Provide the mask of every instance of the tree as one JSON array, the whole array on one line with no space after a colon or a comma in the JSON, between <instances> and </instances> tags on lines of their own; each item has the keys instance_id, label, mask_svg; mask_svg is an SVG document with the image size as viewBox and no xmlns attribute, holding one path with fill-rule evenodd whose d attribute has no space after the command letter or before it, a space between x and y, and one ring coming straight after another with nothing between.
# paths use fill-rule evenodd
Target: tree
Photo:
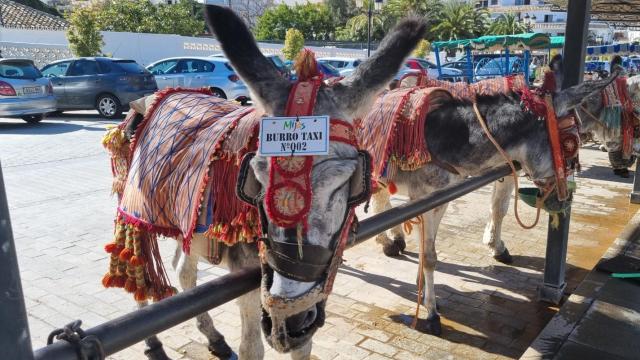
<instances>
[{"instance_id":1,"label":"tree","mask_svg":"<svg viewBox=\"0 0 640 360\"><path fill-rule=\"evenodd\" d=\"M298 54L304 47L304 35L298 30L293 28L289 28L286 33L284 45L282 52L287 60L294 60Z\"/></svg>"},{"instance_id":2,"label":"tree","mask_svg":"<svg viewBox=\"0 0 640 360\"><path fill-rule=\"evenodd\" d=\"M355 15L355 11L357 11L356 5L354 0L326 0L325 2L332 16L336 23L342 26L347 22L349 18Z\"/></svg>"},{"instance_id":3,"label":"tree","mask_svg":"<svg viewBox=\"0 0 640 360\"><path fill-rule=\"evenodd\" d=\"M517 19L514 14L502 14L490 25L488 32L494 35L511 35L523 33L527 33L527 28L525 24Z\"/></svg>"},{"instance_id":4,"label":"tree","mask_svg":"<svg viewBox=\"0 0 640 360\"><path fill-rule=\"evenodd\" d=\"M288 6L284 4L268 9L263 15L259 17L254 31L255 35L258 40L284 40L287 29L294 28L300 30L304 35L306 40L330 40L334 38L335 23L328 8L325 4L314 4L308 3L303 5Z\"/></svg>"},{"instance_id":5,"label":"tree","mask_svg":"<svg viewBox=\"0 0 640 360\"><path fill-rule=\"evenodd\" d=\"M251 29L255 28L259 16L263 14L268 9L274 5L274 0L233 0L233 9L247 24ZM200 5L199 8L203 8Z\"/></svg>"},{"instance_id":6,"label":"tree","mask_svg":"<svg viewBox=\"0 0 640 360\"><path fill-rule=\"evenodd\" d=\"M176 34L188 36L203 34L205 27L202 12L196 11L202 6L193 0L181 0L172 5L164 4L154 5L148 0L107 0L92 7L98 14L98 22L101 29L107 31L172 34Z\"/></svg>"},{"instance_id":7,"label":"tree","mask_svg":"<svg viewBox=\"0 0 640 360\"><path fill-rule=\"evenodd\" d=\"M69 25L66 35L69 42L72 53L77 57L92 56L100 55L101 48L104 44L102 36L99 30L96 14L92 9L79 7L73 10L68 17Z\"/></svg>"},{"instance_id":8,"label":"tree","mask_svg":"<svg viewBox=\"0 0 640 360\"><path fill-rule=\"evenodd\" d=\"M359 14L349 19L343 28L339 29L337 33L337 40L346 41L357 41L361 42L367 40L368 22L368 14ZM371 40L376 41L381 40L385 35L388 29L387 19L381 14L373 14L371 22Z\"/></svg>"},{"instance_id":9,"label":"tree","mask_svg":"<svg viewBox=\"0 0 640 360\"><path fill-rule=\"evenodd\" d=\"M431 45L429 41L422 39L419 43L413 53L413 56L420 58L425 58L430 52L430 47Z\"/></svg>"},{"instance_id":10,"label":"tree","mask_svg":"<svg viewBox=\"0 0 640 360\"><path fill-rule=\"evenodd\" d=\"M488 21L488 15L486 11L482 10L476 10L472 4L457 0L453 0L443 3L438 22L431 30L439 40L451 40L473 38L484 35Z\"/></svg>"}]
</instances>

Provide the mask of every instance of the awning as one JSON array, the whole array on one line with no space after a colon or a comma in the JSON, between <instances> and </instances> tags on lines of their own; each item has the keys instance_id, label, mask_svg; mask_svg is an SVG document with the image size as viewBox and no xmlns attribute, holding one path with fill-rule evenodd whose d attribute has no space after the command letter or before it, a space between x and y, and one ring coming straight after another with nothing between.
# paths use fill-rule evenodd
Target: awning
<instances>
[{"instance_id":1,"label":"awning","mask_svg":"<svg viewBox=\"0 0 640 360\"><path fill-rule=\"evenodd\" d=\"M565 37L563 36L554 36L550 37L550 45L549 47L553 49L562 48L564 47L565 39Z\"/></svg>"},{"instance_id":2,"label":"awning","mask_svg":"<svg viewBox=\"0 0 640 360\"><path fill-rule=\"evenodd\" d=\"M432 44L433 48L437 48L441 50L450 49L455 49L470 48L474 50L501 50L505 48L509 48L509 50L547 49L550 45L550 39L547 34L539 33L525 33L527 34L507 35L488 35L480 37L476 39L471 39L444 41L439 41Z\"/></svg>"},{"instance_id":3,"label":"awning","mask_svg":"<svg viewBox=\"0 0 640 360\"><path fill-rule=\"evenodd\" d=\"M587 47L587 55L595 56L596 55L608 55L619 54L640 53L640 45L631 44L627 43L618 44Z\"/></svg>"}]
</instances>

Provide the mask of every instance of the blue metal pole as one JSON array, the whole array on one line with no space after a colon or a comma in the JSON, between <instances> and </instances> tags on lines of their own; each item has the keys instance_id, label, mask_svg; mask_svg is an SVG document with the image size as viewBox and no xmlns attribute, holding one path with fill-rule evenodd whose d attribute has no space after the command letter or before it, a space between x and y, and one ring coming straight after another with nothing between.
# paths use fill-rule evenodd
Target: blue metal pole
<instances>
[{"instance_id":1,"label":"blue metal pole","mask_svg":"<svg viewBox=\"0 0 640 360\"><path fill-rule=\"evenodd\" d=\"M525 50L524 55L524 60L525 66L524 71L526 84L530 86L529 81L530 76L529 71L530 67L530 50Z\"/></svg>"},{"instance_id":2,"label":"blue metal pole","mask_svg":"<svg viewBox=\"0 0 640 360\"><path fill-rule=\"evenodd\" d=\"M509 74L510 73L509 58L509 48L507 47L505 47L505 57L506 61L505 68L505 73L501 75L503 75L504 76Z\"/></svg>"},{"instance_id":3,"label":"blue metal pole","mask_svg":"<svg viewBox=\"0 0 640 360\"><path fill-rule=\"evenodd\" d=\"M438 46L436 45L434 48L436 55L436 63L438 71L438 78L441 79L442 77L442 70L440 58L440 51Z\"/></svg>"},{"instance_id":4,"label":"blue metal pole","mask_svg":"<svg viewBox=\"0 0 640 360\"><path fill-rule=\"evenodd\" d=\"M469 82L472 83L474 82L474 78L473 61L472 57L471 48L469 47L465 47L467 66L467 70Z\"/></svg>"}]
</instances>

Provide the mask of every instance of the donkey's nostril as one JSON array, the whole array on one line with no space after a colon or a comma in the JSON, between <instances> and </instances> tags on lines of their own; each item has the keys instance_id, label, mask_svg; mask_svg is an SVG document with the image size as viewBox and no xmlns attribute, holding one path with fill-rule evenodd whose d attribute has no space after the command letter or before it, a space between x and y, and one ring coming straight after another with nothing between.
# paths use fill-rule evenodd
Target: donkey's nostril
<instances>
[{"instance_id":1,"label":"donkey's nostril","mask_svg":"<svg viewBox=\"0 0 640 360\"><path fill-rule=\"evenodd\" d=\"M287 331L292 335L298 334L309 327L315 322L317 315L317 310L315 306L308 310L289 317L286 321Z\"/></svg>"}]
</instances>

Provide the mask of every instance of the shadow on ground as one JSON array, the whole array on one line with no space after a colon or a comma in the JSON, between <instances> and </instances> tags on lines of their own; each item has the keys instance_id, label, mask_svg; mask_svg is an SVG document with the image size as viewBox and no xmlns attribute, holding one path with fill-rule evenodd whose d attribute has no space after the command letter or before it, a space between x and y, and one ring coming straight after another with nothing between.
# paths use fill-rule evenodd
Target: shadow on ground
<instances>
[{"instance_id":1,"label":"shadow on ground","mask_svg":"<svg viewBox=\"0 0 640 360\"><path fill-rule=\"evenodd\" d=\"M484 287L488 288L478 291L470 291L463 288L454 288L446 284L436 284L435 289L443 330L441 338L451 342L464 344L492 353L510 357L519 357L556 312L556 306L537 301L537 286L541 283L544 266L544 257L515 256L513 266L497 263L487 266L470 266L438 261L437 272L454 276L464 281L470 288ZM369 273L344 265L340 269L341 273L356 277L392 292L412 302L417 300L417 283L404 282L387 276ZM567 288L573 289L586 275L588 271L567 264ZM387 310L383 312L389 320L411 326L413 315L394 313ZM425 332L426 327L424 307L416 327L418 331ZM399 259L412 262L418 264L417 253L407 252ZM533 270L537 273L525 270Z\"/></svg>"},{"instance_id":2,"label":"shadow on ground","mask_svg":"<svg viewBox=\"0 0 640 360\"><path fill-rule=\"evenodd\" d=\"M50 119L45 119L44 121L35 124L31 124L24 122L14 122L8 123L0 122L0 134L23 135L50 135L68 133L81 130L92 131L99 131L103 132L105 130L105 126L100 124L86 125L82 125L75 123L71 123L64 121L50 121ZM105 121L105 125L111 123L111 121ZM94 120L105 120L101 118L97 118ZM69 120L66 116L64 120Z\"/></svg>"}]
</instances>

